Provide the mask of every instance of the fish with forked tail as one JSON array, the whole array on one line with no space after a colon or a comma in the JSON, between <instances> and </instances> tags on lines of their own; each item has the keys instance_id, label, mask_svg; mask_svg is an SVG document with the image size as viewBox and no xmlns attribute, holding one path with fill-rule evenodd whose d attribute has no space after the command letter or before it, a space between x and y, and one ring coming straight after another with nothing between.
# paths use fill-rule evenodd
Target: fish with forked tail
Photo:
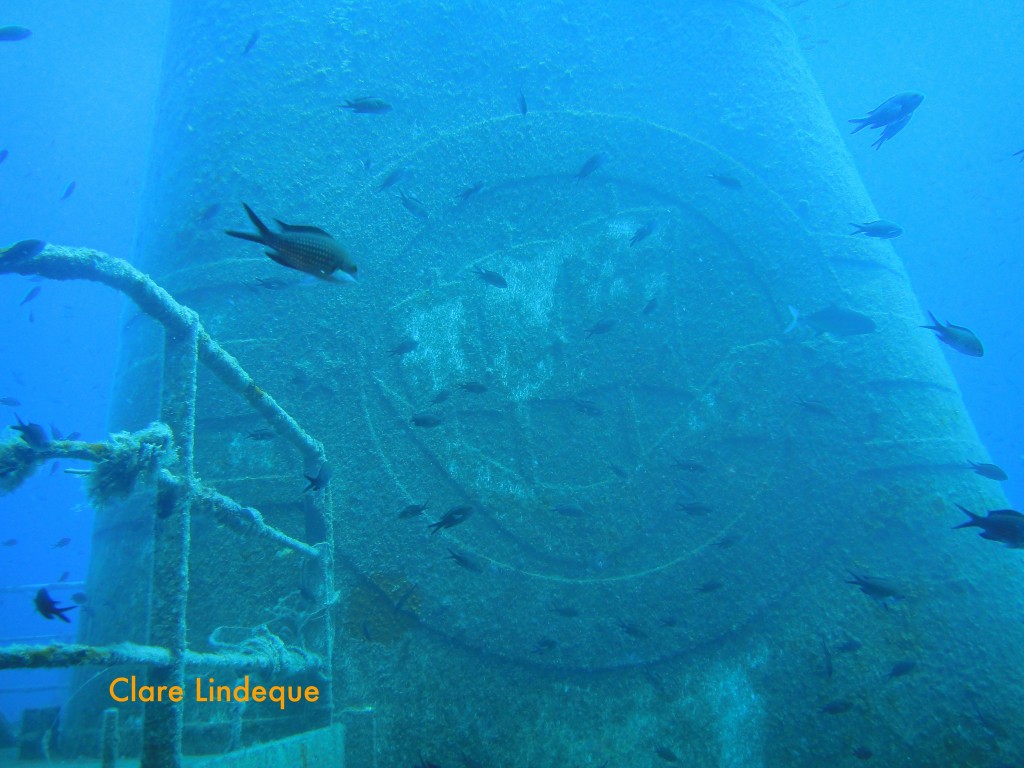
<instances>
[{"instance_id":1,"label":"fish with forked tail","mask_svg":"<svg viewBox=\"0 0 1024 768\"><path fill-rule=\"evenodd\" d=\"M924 100L923 94L916 92L903 92L893 96L868 113L866 117L850 119L849 122L858 125L851 133L856 133L864 128L883 128L882 136L872 145L877 149L901 131L909 122L915 111Z\"/></svg>"},{"instance_id":2,"label":"fish with forked tail","mask_svg":"<svg viewBox=\"0 0 1024 768\"><path fill-rule=\"evenodd\" d=\"M381 99L374 97L360 97L353 99L348 99L342 108L347 109L356 114L385 114L392 111L392 105Z\"/></svg>"},{"instance_id":3,"label":"fish with forked tail","mask_svg":"<svg viewBox=\"0 0 1024 768\"><path fill-rule=\"evenodd\" d=\"M261 221L247 204L242 204L251 221L258 231L254 233L224 230L230 236L261 244L267 248L266 254L274 261L283 266L300 271L330 282L356 282L357 268L343 248L325 231L316 227L299 225L290 225L276 220L281 232L273 232Z\"/></svg>"},{"instance_id":4,"label":"fish with forked tail","mask_svg":"<svg viewBox=\"0 0 1024 768\"><path fill-rule=\"evenodd\" d=\"M474 510L471 506L459 506L448 510L442 518L438 521L428 525L432 534L436 534L439 530L444 529L451 528L463 522L471 516Z\"/></svg>"},{"instance_id":5,"label":"fish with forked tail","mask_svg":"<svg viewBox=\"0 0 1024 768\"><path fill-rule=\"evenodd\" d=\"M308 475L303 475L308 482L303 492L313 490L314 492L322 490L328 486L332 473L331 468L327 462L324 462L319 469L318 473L315 477Z\"/></svg>"},{"instance_id":6,"label":"fish with forked tail","mask_svg":"<svg viewBox=\"0 0 1024 768\"><path fill-rule=\"evenodd\" d=\"M1000 482L1008 481L1008 475L1002 468L997 465L990 463L978 463L968 460L971 469L977 474L983 477Z\"/></svg>"},{"instance_id":7,"label":"fish with forked tail","mask_svg":"<svg viewBox=\"0 0 1024 768\"><path fill-rule=\"evenodd\" d=\"M988 540L1001 542L1010 548L1024 548L1024 515L1016 510L1006 509L990 511L983 517L972 512L961 505L955 505L970 518L968 520L954 527L954 530L972 527L977 527L982 529L980 537Z\"/></svg>"},{"instance_id":8,"label":"fish with forked tail","mask_svg":"<svg viewBox=\"0 0 1024 768\"><path fill-rule=\"evenodd\" d=\"M852 223L849 224L854 228L853 235L862 234L871 237L885 239L891 239L899 236L903 233L903 229L898 225L892 222L884 220L877 220L860 224Z\"/></svg>"},{"instance_id":9,"label":"fish with forked tail","mask_svg":"<svg viewBox=\"0 0 1024 768\"><path fill-rule=\"evenodd\" d=\"M969 356L980 357L984 356L984 348L979 338L970 329L948 323L943 324L938 321L932 312L928 312L933 324L919 326L923 328L933 330L939 340L961 353Z\"/></svg>"},{"instance_id":10,"label":"fish with forked tail","mask_svg":"<svg viewBox=\"0 0 1024 768\"><path fill-rule=\"evenodd\" d=\"M67 611L73 610L76 606L61 607L53 599L45 588L40 588L37 592L34 599L34 604L38 613L47 619L58 618L66 623L71 623L69 618L64 615Z\"/></svg>"}]
</instances>

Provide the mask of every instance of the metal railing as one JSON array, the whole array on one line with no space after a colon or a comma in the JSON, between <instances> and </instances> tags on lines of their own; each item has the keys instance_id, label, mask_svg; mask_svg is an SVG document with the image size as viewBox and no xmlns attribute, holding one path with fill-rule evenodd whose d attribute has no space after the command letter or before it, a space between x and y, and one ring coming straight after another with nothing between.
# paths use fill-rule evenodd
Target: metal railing
<instances>
[{"instance_id":1,"label":"metal railing","mask_svg":"<svg viewBox=\"0 0 1024 768\"><path fill-rule=\"evenodd\" d=\"M147 645L124 643L108 646L70 644L18 645L0 648L0 669L125 664L146 665L149 685L183 685L186 666L256 670L285 674L320 673L325 683L321 696L330 717L333 703L332 678L333 622L330 606L337 600L333 578L333 522L330 487L306 497L321 521L325 541L311 544L294 539L266 522L259 511L205 487L194 471L194 437L198 366L200 361L258 412L278 434L300 451L309 474L316 477L326 461L323 445L309 435L277 402L259 387L233 356L208 335L195 312L177 302L149 277L122 260L94 250L53 246L30 239L0 251L0 274L18 274L58 280L87 280L102 283L122 292L164 327L163 384L160 402L160 421L135 434L120 433L103 443L57 440L34 445L22 439L0 445L0 493L15 490L41 463L60 458L93 461L97 468L85 474L94 502L128 493L139 478L154 485L154 541ZM317 641L321 654L288 645L265 629L244 643L203 654L186 647L186 608L189 586L190 522L193 509L213 511L243 535L266 537L302 555L315 568L315 598L323 616ZM141 768L176 768L181 765L183 702L145 703Z\"/></svg>"}]
</instances>

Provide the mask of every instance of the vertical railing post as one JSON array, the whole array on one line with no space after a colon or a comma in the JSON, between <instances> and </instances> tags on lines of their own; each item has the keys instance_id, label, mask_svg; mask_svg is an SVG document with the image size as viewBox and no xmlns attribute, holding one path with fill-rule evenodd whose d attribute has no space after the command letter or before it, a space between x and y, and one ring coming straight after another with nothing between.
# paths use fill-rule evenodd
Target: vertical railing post
<instances>
[{"instance_id":1,"label":"vertical railing post","mask_svg":"<svg viewBox=\"0 0 1024 768\"><path fill-rule=\"evenodd\" d=\"M185 330L168 331L165 335L161 405L161 420L171 428L177 453L177 474L186 481L184 490L162 482L157 490L154 520L153 560L149 620L149 643L154 646L168 648L174 662L166 667L150 668L148 675L149 685L184 686L184 655L186 648L186 612L188 592L191 493L188 489L194 475L193 458L198 349L198 323ZM183 703L164 702L145 705L141 768L180 768L184 708Z\"/></svg>"},{"instance_id":2,"label":"vertical railing post","mask_svg":"<svg viewBox=\"0 0 1024 768\"><path fill-rule=\"evenodd\" d=\"M101 743L101 768L115 768L119 751L120 742L119 735L119 711L115 708L108 708L103 711L102 720Z\"/></svg>"},{"instance_id":3,"label":"vertical railing post","mask_svg":"<svg viewBox=\"0 0 1024 768\"><path fill-rule=\"evenodd\" d=\"M334 564L334 530L332 514L331 489L329 485L322 493L306 494L303 501L307 524L305 534L306 541L316 547L319 556L315 562L316 600L323 606L321 629L316 641L323 656L323 671L324 682L321 686L321 696L326 712L326 724L332 724L334 707L333 678L334 611L327 605L335 599ZM312 471L314 476L323 460L321 456ZM307 472L312 465L307 461Z\"/></svg>"}]
</instances>

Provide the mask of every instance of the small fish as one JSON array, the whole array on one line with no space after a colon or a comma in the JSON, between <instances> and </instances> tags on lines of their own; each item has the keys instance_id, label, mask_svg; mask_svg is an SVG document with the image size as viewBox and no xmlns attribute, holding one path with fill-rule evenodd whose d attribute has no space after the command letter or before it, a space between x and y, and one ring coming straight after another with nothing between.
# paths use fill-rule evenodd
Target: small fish
<instances>
[{"instance_id":1,"label":"small fish","mask_svg":"<svg viewBox=\"0 0 1024 768\"><path fill-rule=\"evenodd\" d=\"M554 612L563 617L568 618L577 618L580 614L579 610L573 606L563 605L553 607Z\"/></svg>"},{"instance_id":2,"label":"small fish","mask_svg":"<svg viewBox=\"0 0 1024 768\"><path fill-rule=\"evenodd\" d=\"M853 703L848 700L842 699L836 699L826 704L818 710L822 713L833 715L845 713L849 711L853 708Z\"/></svg>"},{"instance_id":3,"label":"small fish","mask_svg":"<svg viewBox=\"0 0 1024 768\"><path fill-rule=\"evenodd\" d=\"M672 750L664 746L660 746L655 749L655 754L660 758L666 762L673 763L678 763L678 758Z\"/></svg>"},{"instance_id":4,"label":"small fish","mask_svg":"<svg viewBox=\"0 0 1024 768\"><path fill-rule=\"evenodd\" d=\"M824 636L820 637L824 663L823 668L826 678L832 678L834 671L831 651Z\"/></svg>"},{"instance_id":5,"label":"small fish","mask_svg":"<svg viewBox=\"0 0 1024 768\"><path fill-rule=\"evenodd\" d=\"M646 303L641 311L641 315L647 316L651 315L657 309L658 305L658 301L657 297L652 297Z\"/></svg>"},{"instance_id":6,"label":"small fish","mask_svg":"<svg viewBox=\"0 0 1024 768\"><path fill-rule=\"evenodd\" d=\"M60 463L56 461L51 465L51 468L49 473L51 476L55 474L59 469L60 467Z\"/></svg>"},{"instance_id":7,"label":"small fish","mask_svg":"<svg viewBox=\"0 0 1024 768\"><path fill-rule=\"evenodd\" d=\"M62 201L68 199L74 192L76 188L76 181L72 181L67 184L59 200Z\"/></svg>"},{"instance_id":8,"label":"small fish","mask_svg":"<svg viewBox=\"0 0 1024 768\"><path fill-rule=\"evenodd\" d=\"M58 583L62 583L67 581L70 576L70 572L68 571L63 571L58 581Z\"/></svg>"},{"instance_id":9,"label":"small fish","mask_svg":"<svg viewBox=\"0 0 1024 768\"><path fill-rule=\"evenodd\" d=\"M35 423L24 423L17 414L15 414L18 424L9 427L21 433L22 440L30 446L36 449L43 450L49 447L50 441L43 427Z\"/></svg>"},{"instance_id":10,"label":"small fish","mask_svg":"<svg viewBox=\"0 0 1024 768\"><path fill-rule=\"evenodd\" d=\"M331 476L331 466L325 461L321 466L315 478L308 475L303 475L309 484L304 488L303 493L311 490L318 491L325 489L329 483Z\"/></svg>"},{"instance_id":11,"label":"small fish","mask_svg":"<svg viewBox=\"0 0 1024 768\"><path fill-rule=\"evenodd\" d=\"M928 312L933 324L918 326L926 329L933 330L939 340L959 352L968 356L977 357L982 357L984 353L983 345L976 335L969 329L964 327L953 325L948 322L944 325L937 320L933 313Z\"/></svg>"},{"instance_id":12,"label":"small fish","mask_svg":"<svg viewBox=\"0 0 1024 768\"><path fill-rule=\"evenodd\" d=\"M66 547L71 543L71 539L68 537L63 537L51 546L51 549L62 548Z\"/></svg>"},{"instance_id":13,"label":"small fish","mask_svg":"<svg viewBox=\"0 0 1024 768\"><path fill-rule=\"evenodd\" d=\"M474 273L484 282L491 286L503 289L507 288L508 284L504 277L494 271L482 269L479 265L474 266Z\"/></svg>"},{"instance_id":14,"label":"small fish","mask_svg":"<svg viewBox=\"0 0 1024 768\"><path fill-rule=\"evenodd\" d=\"M383 180L380 184L375 187L375 191L380 192L387 190L396 184L404 180L409 174L409 169L405 167L400 167L390 172Z\"/></svg>"},{"instance_id":15,"label":"small fish","mask_svg":"<svg viewBox=\"0 0 1024 768\"><path fill-rule=\"evenodd\" d=\"M411 504L406 506L399 514L399 519L409 519L420 515L428 508L428 503L424 503L422 504Z\"/></svg>"},{"instance_id":16,"label":"small fish","mask_svg":"<svg viewBox=\"0 0 1024 768\"><path fill-rule=\"evenodd\" d=\"M657 220L651 220L642 225L641 227L636 230L630 240L630 247L633 247L647 238L657 230L658 224Z\"/></svg>"},{"instance_id":17,"label":"small fish","mask_svg":"<svg viewBox=\"0 0 1024 768\"><path fill-rule=\"evenodd\" d=\"M483 394L487 392L487 386L481 383L473 381L469 382L465 382L458 385L460 389L466 392L474 394Z\"/></svg>"},{"instance_id":18,"label":"small fish","mask_svg":"<svg viewBox=\"0 0 1024 768\"><path fill-rule=\"evenodd\" d=\"M8 150L4 149L0 151L0 164L1 164L7 159L8 155Z\"/></svg>"},{"instance_id":19,"label":"small fish","mask_svg":"<svg viewBox=\"0 0 1024 768\"><path fill-rule=\"evenodd\" d=\"M709 594L720 590L724 585L721 581L715 580L710 580L699 585L696 589L697 592L703 594Z\"/></svg>"},{"instance_id":20,"label":"small fish","mask_svg":"<svg viewBox=\"0 0 1024 768\"><path fill-rule=\"evenodd\" d=\"M0 254L9 261L16 259L32 259L44 250L46 246L46 241L29 239L31 240L20 241L5 249L0 249Z\"/></svg>"},{"instance_id":21,"label":"small fish","mask_svg":"<svg viewBox=\"0 0 1024 768\"><path fill-rule=\"evenodd\" d=\"M676 505L676 509L692 516L705 516L709 514L713 511L712 507L702 502L696 501L691 501L687 502L679 501Z\"/></svg>"},{"instance_id":22,"label":"small fish","mask_svg":"<svg viewBox=\"0 0 1024 768\"><path fill-rule=\"evenodd\" d=\"M742 540L742 538L739 534L733 533L728 533L713 542L713 546L721 548L730 548Z\"/></svg>"},{"instance_id":23,"label":"small fish","mask_svg":"<svg viewBox=\"0 0 1024 768\"><path fill-rule=\"evenodd\" d=\"M517 104L520 114L525 116L528 112L528 108L526 100L522 90L520 90L518 96L517 100Z\"/></svg>"},{"instance_id":24,"label":"small fish","mask_svg":"<svg viewBox=\"0 0 1024 768\"><path fill-rule=\"evenodd\" d=\"M573 504L559 504L551 507L549 511L568 517L577 518L581 518L585 516L585 512L579 505Z\"/></svg>"},{"instance_id":25,"label":"small fish","mask_svg":"<svg viewBox=\"0 0 1024 768\"><path fill-rule=\"evenodd\" d=\"M431 400L431 404L437 405L442 403L448 400L451 395L451 391L447 389L444 389L437 392Z\"/></svg>"},{"instance_id":26,"label":"small fish","mask_svg":"<svg viewBox=\"0 0 1024 768\"><path fill-rule=\"evenodd\" d=\"M31 289L26 294L19 304L20 307L32 301L37 298L41 291L41 286L36 286Z\"/></svg>"},{"instance_id":27,"label":"small fish","mask_svg":"<svg viewBox=\"0 0 1024 768\"><path fill-rule=\"evenodd\" d=\"M19 41L28 38L32 33L30 29L24 27L13 25L0 27L0 41Z\"/></svg>"},{"instance_id":28,"label":"small fish","mask_svg":"<svg viewBox=\"0 0 1024 768\"><path fill-rule=\"evenodd\" d=\"M432 534L436 534L439 530L444 529L451 528L463 522L471 516L475 510L470 506L458 506L447 511L438 522L427 525L431 530Z\"/></svg>"},{"instance_id":29,"label":"small fish","mask_svg":"<svg viewBox=\"0 0 1024 768\"><path fill-rule=\"evenodd\" d=\"M61 430L55 425L51 422L50 426L50 430L51 436L53 440L62 440L63 436Z\"/></svg>"},{"instance_id":30,"label":"small fish","mask_svg":"<svg viewBox=\"0 0 1024 768\"><path fill-rule=\"evenodd\" d=\"M971 527L978 527L982 529L981 538L1006 544L1010 548L1024 548L1024 515L1017 511L1008 509L989 511L985 517L978 516L957 503L958 508L970 517L967 521L953 527L954 530Z\"/></svg>"},{"instance_id":31,"label":"small fish","mask_svg":"<svg viewBox=\"0 0 1024 768\"><path fill-rule=\"evenodd\" d=\"M412 425L425 428L432 428L438 426L443 423L443 419L436 415L424 412L424 413L415 414L411 418Z\"/></svg>"},{"instance_id":32,"label":"small fish","mask_svg":"<svg viewBox=\"0 0 1024 768\"><path fill-rule=\"evenodd\" d=\"M907 659L896 662L886 676L886 680L890 680L907 675L914 671L918 665L914 660Z\"/></svg>"},{"instance_id":33,"label":"small fish","mask_svg":"<svg viewBox=\"0 0 1024 768\"><path fill-rule=\"evenodd\" d=\"M874 752L865 746L861 745L854 748L851 752L852 755L861 760L868 760L872 758Z\"/></svg>"},{"instance_id":34,"label":"small fish","mask_svg":"<svg viewBox=\"0 0 1024 768\"><path fill-rule=\"evenodd\" d=\"M81 437L81 433L77 431L68 434L65 440L69 441L73 441L77 440Z\"/></svg>"},{"instance_id":35,"label":"small fish","mask_svg":"<svg viewBox=\"0 0 1024 768\"><path fill-rule=\"evenodd\" d=\"M636 623L619 620L618 624L621 630L627 635L636 639L648 639L649 635L638 625Z\"/></svg>"},{"instance_id":36,"label":"small fish","mask_svg":"<svg viewBox=\"0 0 1024 768\"><path fill-rule=\"evenodd\" d=\"M412 352L417 348L419 343L416 339L409 338L404 340L387 352L389 357L401 357Z\"/></svg>"},{"instance_id":37,"label":"small fish","mask_svg":"<svg viewBox=\"0 0 1024 768\"><path fill-rule=\"evenodd\" d=\"M464 189L456 196L461 206L466 203L471 199L477 196L484 189L484 182L478 181L471 186Z\"/></svg>"},{"instance_id":38,"label":"small fish","mask_svg":"<svg viewBox=\"0 0 1024 768\"><path fill-rule=\"evenodd\" d=\"M362 97L348 100L341 108L347 109L356 114L385 114L392 111L392 105L381 99L373 97Z\"/></svg>"},{"instance_id":39,"label":"small fish","mask_svg":"<svg viewBox=\"0 0 1024 768\"><path fill-rule=\"evenodd\" d=\"M255 287L271 290L279 290L288 287L291 283L282 279L274 277L267 278L257 277L255 279Z\"/></svg>"},{"instance_id":40,"label":"small fish","mask_svg":"<svg viewBox=\"0 0 1024 768\"><path fill-rule=\"evenodd\" d=\"M429 213L424 205L418 199L413 196L408 194L403 190L399 188L400 197L402 205L415 217L423 221L429 219Z\"/></svg>"},{"instance_id":41,"label":"small fish","mask_svg":"<svg viewBox=\"0 0 1024 768\"><path fill-rule=\"evenodd\" d=\"M673 466L678 469L691 472L700 472L702 473L708 471L708 467L704 464L700 462L692 460L682 460L676 457L673 457Z\"/></svg>"},{"instance_id":42,"label":"small fish","mask_svg":"<svg viewBox=\"0 0 1024 768\"><path fill-rule=\"evenodd\" d=\"M895 238L903 234L904 230L898 225L886 220L877 220L875 221L858 224L851 222L850 225L855 228L851 234L863 234L869 237L884 239L890 239Z\"/></svg>"},{"instance_id":43,"label":"small fish","mask_svg":"<svg viewBox=\"0 0 1024 768\"><path fill-rule=\"evenodd\" d=\"M723 186L732 189L741 189L742 185L741 181L735 177L724 173L709 173L708 177L718 182Z\"/></svg>"},{"instance_id":44,"label":"small fish","mask_svg":"<svg viewBox=\"0 0 1024 768\"><path fill-rule=\"evenodd\" d=\"M585 415L594 417L601 416L603 412L601 408L594 401L586 400L574 398L570 401L576 411Z\"/></svg>"},{"instance_id":45,"label":"small fish","mask_svg":"<svg viewBox=\"0 0 1024 768\"><path fill-rule=\"evenodd\" d=\"M618 319L607 318L599 321L587 330L587 339L591 338L592 336L605 334L613 330L618 325Z\"/></svg>"},{"instance_id":46,"label":"small fish","mask_svg":"<svg viewBox=\"0 0 1024 768\"><path fill-rule=\"evenodd\" d=\"M252 51L260 37L260 30L253 31L244 47L241 55L246 55Z\"/></svg>"},{"instance_id":47,"label":"small fish","mask_svg":"<svg viewBox=\"0 0 1024 768\"><path fill-rule=\"evenodd\" d=\"M55 618L55 617L67 623L72 623L64 614L77 606L61 607L54 601L45 588L40 588L36 594L34 601L35 607L38 613L48 620Z\"/></svg>"},{"instance_id":48,"label":"small fish","mask_svg":"<svg viewBox=\"0 0 1024 768\"><path fill-rule=\"evenodd\" d=\"M3 546L8 547L17 545L18 541L19 540L12 538L3 541Z\"/></svg>"},{"instance_id":49,"label":"small fish","mask_svg":"<svg viewBox=\"0 0 1024 768\"><path fill-rule=\"evenodd\" d=\"M538 654L544 654L556 648L558 642L551 638L543 638L534 645L531 653Z\"/></svg>"},{"instance_id":50,"label":"small fish","mask_svg":"<svg viewBox=\"0 0 1024 768\"><path fill-rule=\"evenodd\" d=\"M576 182L578 184L605 164L607 160L607 156L603 153L598 153L588 158L581 167L575 176Z\"/></svg>"},{"instance_id":51,"label":"small fish","mask_svg":"<svg viewBox=\"0 0 1024 768\"><path fill-rule=\"evenodd\" d=\"M878 128L887 126L904 120L916 110L923 101L924 95L917 92L902 92L891 97L869 112L866 117L850 119L848 122L858 125L851 133L856 133L865 128Z\"/></svg>"},{"instance_id":52,"label":"small fish","mask_svg":"<svg viewBox=\"0 0 1024 768\"><path fill-rule=\"evenodd\" d=\"M449 549L449 559L453 560L458 565L465 569L475 573L484 573L484 567L474 558L464 553Z\"/></svg>"},{"instance_id":53,"label":"small fish","mask_svg":"<svg viewBox=\"0 0 1024 768\"><path fill-rule=\"evenodd\" d=\"M211 221L221 210L221 205L218 203L212 203L201 211L198 216L198 221L205 224Z\"/></svg>"},{"instance_id":54,"label":"small fish","mask_svg":"<svg viewBox=\"0 0 1024 768\"><path fill-rule=\"evenodd\" d=\"M333 282L356 282L357 268L343 248L325 231L316 227L301 225L291 225L275 220L281 232L274 233L261 221L247 204L243 203L243 207L252 223L257 229L256 233L225 230L226 235L261 244L267 249L266 254L274 261L282 266L309 274L321 279ZM340 280L333 276L340 271Z\"/></svg>"},{"instance_id":55,"label":"small fish","mask_svg":"<svg viewBox=\"0 0 1024 768\"><path fill-rule=\"evenodd\" d=\"M78 605L83 605L88 602L88 598L86 594L82 592L75 592L70 597L71 601Z\"/></svg>"},{"instance_id":56,"label":"small fish","mask_svg":"<svg viewBox=\"0 0 1024 768\"><path fill-rule=\"evenodd\" d=\"M271 428L261 428L256 430L250 431L247 435L247 439L259 442L271 441L277 437L277 433Z\"/></svg>"},{"instance_id":57,"label":"small fish","mask_svg":"<svg viewBox=\"0 0 1024 768\"><path fill-rule=\"evenodd\" d=\"M1020 162L1024 162L1024 149L1021 149L1014 153L1013 152L1013 156L1019 156L1020 158Z\"/></svg>"},{"instance_id":58,"label":"small fish","mask_svg":"<svg viewBox=\"0 0 1024 768\"><path fill-rule=\"evenodd\" d=\"M995 464L987 463L978 463L968 460L968 463L975 473L986 478L1001 482L1008 480L1008 475L1004 470Z\"/></svg>"},{"instance_id":59,"label":"small fish","mask_svg":"<svg viewBox=\"0 0 1024 768\"><path fill-rule=\"evenodd\" d=\"M819 401L812 400L808 400L799 396L795 403L803 408L807 411L813 414L834 418L836 413L827 405Z\"/></svg>"},{"instance_id":60,"label":"small fish","mask_svg":"<svg viewBox=\"0 0 1024 768\"><path fill-rule=\"evenodd\" d=\"M616 464L609 462L607 467L620 479L627 479L629 475L628 471Z\"/></svg>"},{"instance_id":61,"label":"small fish","mask_svg":"<svg viewBox=\"0 0 1024 768\"><path fill-rule=\"evenodd\" d=\"M863 646L861 642L852 638L834 645L835 650L842 653L853 653L861 649Z\"/></svg>"},{"instance_id":62,"label":"small fish","mask_svg":"<svg viewBox=\"0 0 1024 768\"><path fill-rule=\"evenodd\" d=\"M793 306L788 307L793 320L783 332L787 334L802 325L808 327L818 334L825 333L839 337L845 337L871 333L876 330L876 325L871 318L852 310L840 308L833 304L826 308L805 317Z\"/></svg>"},{"instance_id":63,"label":"small fish","mask_svg":"<svg viewBox=\"0 0 1024 768\"><path fill-rule=\"evenodd\" d=\"M882 601L890 598L899 599L903 597L899 587L887 579L865 575L859 575L851 571L847 571L853 579L845 582L859 587L862 592L875 600Z\"/></svg>"},{"instance_id":64,"label":"small fish","mask_svg":"<svg viewBox=\"0 0 1024 768\"><path fill-rule=\"evenodd\" d=\"M2 397L0 400L0 404L9 407L13 408L18 407L22 405L21 401L17 400L16 398L10 397Z\"/></svg>"}]
</instances>

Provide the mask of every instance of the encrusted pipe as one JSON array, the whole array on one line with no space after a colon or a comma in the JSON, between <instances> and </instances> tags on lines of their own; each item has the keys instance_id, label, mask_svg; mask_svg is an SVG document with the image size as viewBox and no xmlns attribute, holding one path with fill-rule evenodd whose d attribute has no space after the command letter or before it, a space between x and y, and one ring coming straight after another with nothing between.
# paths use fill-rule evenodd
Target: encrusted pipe
<instances>
[{"instance_id":1,"label":"encrusted pipe","mask_svg":"<svg viewBox=\"0 0 1024 768\"><path fill-rule=\"evenodd\" d=\"M124 643L111 646L93 646L76 644L34 645L13 645L0 648L0 670L24 668L53 668L83 666L144 665L157 668L173 666L174 658L168 649L131 643ZM324 662L320 657L293 646L271 646L261 647L250 643L244 651L227 648L211 653L185 651L182 656L185 667L247 671L260 671L290 675L323 670Z\"/></svg>"}]
</instances>

